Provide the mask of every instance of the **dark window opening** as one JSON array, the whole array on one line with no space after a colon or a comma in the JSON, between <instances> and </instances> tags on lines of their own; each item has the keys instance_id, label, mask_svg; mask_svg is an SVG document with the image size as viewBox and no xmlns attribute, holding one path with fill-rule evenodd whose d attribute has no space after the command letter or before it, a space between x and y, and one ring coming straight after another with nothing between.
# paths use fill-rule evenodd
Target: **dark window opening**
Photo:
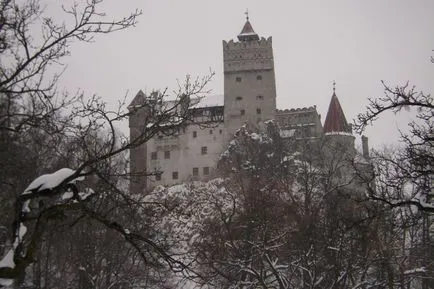
<instances>
[{"instance_id":1,"label":"dark window opening","mask_svg":"<svg viewBox=\"0 0 434 289\"><path fill-rule=\"evenodd\" d=\"M240 96L237 96L236 99L238 101L242 100L244 98Z\"/></svg>"},{"instance_id":2,"label":"dark window opening","mask_svg":"<svg viewBox=\"0 0 434 289\"><path fill-rule=\"evenodd\" d=\"M162 174L161 173L157 173L155 176L156 181L161 181L161 176Z\"/></svg>"},{"instance_id":3,"label":"dark window opening","mask_svg":"<svg viewBox=\"0 0 434 289\"><path fill-rule=\"evenodd\" d=\"M193 138L196 138L197 136L197 132L195 131L193 131Z\"/></svg>"},{"instance_id":4,"label":"dark window opening","mask_svg":"<svg viewBox=\"0 0 434 289\"><path fill-rule=\"evenodd\" d=\"M245 115L245 110L243 108L241 111L240 109L240 113L241 115Z\"/></svg>"},{"instance_id":5,"label":"dark window opening","mask_svg":"<svg viewBox=\"0 0 434 289\"><path fill-rule=\"evenodd\" d=\"M194 169L193 167L193 176L198 176L199 174L199 168L195 167Z\"/></svg>"},{"instance_id":6,"label":"dark window opening","mask_svg":"<svg viewBox=\"0 0 434 289\"><path fill-rule=\"evenodd\" d=\"M257 75L256 79L258 80L262 80L262 75Z\"/></svg>"},{"instance_id":7,"label":"dark window opening","mask_svg":"<svg viewBox=\"0 0 434 289\"><path fill-rule=\"evenodd\" d=\"M240 77L236 77L236 82L241 82L242 78Z\"/></svg>"},{"instance_id":8,"label":"dark window opening","mask_svg":"<svg viewBox=\"0 0 434 289\"><path fill-rule=\"evenodd\" d=\"M152 152L151 155L151 160L157 160L158 157L157 152Z\"/></svg>"},{"instance_id":9,"label":"dark window opening","mask_svg":"<svg viewBox=\"0 0 434 289\"><path fill-rule=\"evenodd\" d=\"M210 130L209 133L212 134L213 134L213 130Z\"/></svg>"},{"instance_id":10,"label":"dark window opening","mask_svg":"<svg viewBox=\"0 0 434 289\"><path fill-rule=\"evenodd\" d=\"M207 153L207 147L205 146L203 147L201 147L201 153L202 155L206 155Z\"/></svg>"},{"instance_id":11,"label":"dark window opening","mask_svg":"<svg viewBox=\"0 0 434 289\"><path fill-rule=\"evenodd\" d=\"M165 151L164 154L164 158L166 159L170 159L170 151Z\"/></svg>"},{"instance_id":12,"label":"dark window opening","mask_svg":"<svg viewBox=\"0 0 434 289\"><path fill-rule=\"evenodd\" d=\"M257 98L259 100L263 100L264 97L262 95L258 95Z\"/></svg>"},{"instance_id":13,"label":"dark window opening","mask_svg":"<svg viewBox=\"0 0 434 289\"><path fill-rule=\"evenodd\" d=\"M209 167L203 167L203 174L205 175L209 175Z\"/></svg>"},{"instance_id":14,"label":"dark window opening","mask_svg":"<svg viewBox=\"0 0 434 289\"><path fill-rule=\"evenodd\" d=\"M256 111L257 114L261 114L261 109L259 108L257 108Z\"/></svg>"},{"instance_id":15,"label":"dark window opening","mask_svg":"<svg viewBox=\"0 0 434 289\"><path fill-rule=\"evenodd\" d=\"M176 171L177 172L172 172L172 179L176 180L177 178L178 180L178 172Z\"/></svg>"}]
</instances>

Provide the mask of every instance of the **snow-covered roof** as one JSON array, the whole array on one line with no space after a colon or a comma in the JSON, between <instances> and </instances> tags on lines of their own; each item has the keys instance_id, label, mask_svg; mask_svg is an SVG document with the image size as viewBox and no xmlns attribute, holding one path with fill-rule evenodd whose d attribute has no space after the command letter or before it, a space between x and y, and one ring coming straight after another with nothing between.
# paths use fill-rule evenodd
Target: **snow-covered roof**
<instances>
[{"instance_id":1,"label":"snow-covered roof","mask_svg":"<svg viewBox=\"0 0 434 289\"><path fill-rule=\"evenodd\" d=\"M217 94L219 95L208 95L202 98L193 98L191 101L191 108L209 107L216 106L220 106L224 105L224 96L221 94Z\"/></svg>"}]
</instances>

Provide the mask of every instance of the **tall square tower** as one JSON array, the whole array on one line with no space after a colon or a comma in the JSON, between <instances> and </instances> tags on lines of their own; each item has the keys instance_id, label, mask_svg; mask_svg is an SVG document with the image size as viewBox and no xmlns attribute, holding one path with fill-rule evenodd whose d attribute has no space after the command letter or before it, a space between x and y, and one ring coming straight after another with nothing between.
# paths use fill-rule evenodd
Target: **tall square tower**
<instances>
[{"instance_id":1,"label":"tall square tower","mask_svg":"<svg viewBox=\"0 0 434 289\"><path fill-rule=\"evenodd\" d=\"M247 16L246 22L241 32L238 36L238 43L231 40L229 42L223 41L224 79L224 118L225 126L228 138L230 139L235 130L246 123L259 127L265 120L274 119L276 107L276 90L272 41L271 36L267 39L261 38L255 33Z\"/></svg>"}]
</instances>

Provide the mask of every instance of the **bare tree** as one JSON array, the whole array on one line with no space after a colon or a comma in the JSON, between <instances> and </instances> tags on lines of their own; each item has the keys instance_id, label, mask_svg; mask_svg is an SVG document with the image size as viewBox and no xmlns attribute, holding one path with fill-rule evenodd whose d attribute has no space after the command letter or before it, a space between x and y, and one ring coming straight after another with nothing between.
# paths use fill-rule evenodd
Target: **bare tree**
<instances>
[{"instance_id":1,"label":"bare tree","mask_svg":"<svg viewBox=\"0 0 434 289\"><path fill-rule=\"evenodd\" d=\"M376 99L369 99L369 103L364 113L360 113L354 123L357 130L361 132L365 129L367 125L372 123L385 112L390 111L398 113L403 109L415 109L417 118L409 123L409 132L401 132L401 141L403 148L391 155L380 154L373 156L382 161L384 165L389 167L383 167L381 178L379 180L383 185L390 186L395 194L389 198L384 198L375 193L372 187L371 194L372 197L385 202L392 207L411 205L417 206L421 211L434 212L433 206L429 205L427 198L430 193L431 187L430 179L433 175L434 153L434 104L431 95L420 92L408 84L391 88L383 82L385 93L384 97ZM412 190L402 191L404 184Z\"/></svg>"},{"instance_id":2,"label":"bare tree","mask_svg":"<svg viewBox=\"0 0 434 289\"><path fill-rule=\"evenodd\" d=\"M284 139L279 134L279 128L273 123L268 123L267 133L254 131L244 127L240 129L226 151L222 155L219 165L225 180L225 189L237 198L232 210L221 211L221 216L208 223L207 236L199 248L203 264L211 272L220 277L221 284L238 288L344 288L381 284L371 274L379 271L373 237L379 231L369 227L379 220L377 212L370 202L363 202L363 191L354 180L355 174L351 174L352 162L344 148L327 138L311 140Z\"/></svg>"},{"instance_id":3,"label":"bare tree","mask_svg":"<svg viewBox=\"0 0 434 289\"><path fill-rule=\"evenodd\" d=\"M54 19L44 17L38 0L20 2L11 0L1 2L0 21L0 131L3 140L9 140L3 145L13 152L17 148L23 152L18 161L12 160L8 163L11 168L18 163L26 161L26 157L34 157L36 171L29 171L27 179L19 179L26 174L18 170L16 175L2 173L2 184L1 205L7 216L13 216L13 224L1 223L8 235L1 235L0 279L3 285L14 281L18 287L25 279L27 270L38 256L38 249L48 244L43 242L48 231L72 217L72 225L83 219L90 220L89 224L96 223L119 236L131 248L135 250L143 263L157 266L164 263L171 268L176 267L182 270L188 267L166 251L165 244L153 241L151 225L144 232L137 216L143 209L143 205L127 192L125 181L119 181L118 177L128 175L124 166L114 170L106 170L121 159L127 151L143 144L159 133L171 134L181 125L191 120L188 99L203 95L206 84L210 81L212 74L201 79L187 79L168 103L165 91L153 97L145 97L142 102L128 109L124 99L115 111L109 110L103 100L97 96L86 98L83 94L71 95L58 93L56 85L61 72L51 77L48 70L49 65L60 63L70 52L69 48L72 41L91 42L96 35L109 33L133 27L142 11L135 11L128 16L120 19L109 20L99 8L102 0L90 0L81 5L75 4L70 8L64 8L65 15L72 18L65 24L57 24ZM144 125L134 138L126 139L116 130L116 124L142 110L149 112ZM105 211L93 202L108 192L117 196L116 205L107 206L113 210ZM118 208L128 208L135 217L127 222L112 212ZM41 26L42 38L34 39L30 34L30 29L35 25ZM57 170L54 174L45 174L31 181L36 176ZM67 164L75 169L61 168Z\"/></svg>"},{"instance_id":4,"label":"bare tree","mask_svg":"<svg viewBox=\"0 0 434 289\"><path fill-rule=\"evenodd\" d=\"M370 99L365 112L359 114L354 122L356 129L361 132L386 112L398 113L402 110L414 110L415 118L409 123L408 132L401 131L400 146L394 150L374 151L371 155L372 170L370 176L365 174L365 180L368 185L368 197L383 204L387 208L392 209L391 214L396 216L389 232L401 232L396 235L394 240L401 240L402 250L401 254L410 260L395 266L401 268L400 274L390 272L389 276L396 281L398 274L404 283L413 278L418 277L422 282L422 288L431 288L432 280L433 265L432 261L433 247L433 240L429 232L432 227L432 213L434 213L433 196L434 140L434 105L432 95L419 91L408 83L401 86L391 87L382 81L386 95L377 99Z\"/></svg>"}]
</instances>

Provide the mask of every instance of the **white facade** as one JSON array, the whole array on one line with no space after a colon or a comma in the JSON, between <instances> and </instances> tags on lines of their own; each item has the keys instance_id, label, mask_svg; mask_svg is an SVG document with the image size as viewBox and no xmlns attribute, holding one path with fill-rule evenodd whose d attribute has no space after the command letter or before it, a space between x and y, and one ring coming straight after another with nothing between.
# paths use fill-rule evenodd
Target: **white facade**
<instances>
[{"instance_id":1,"label":"white facade","mask_svg":"<svg viewBox=\"0 0 434 289\"><path fill-rule=\"evenodd\" d=\"M188 125L180 129L178 134L170 136L159 135L147 143L147 167L148 171L159 171L163 174L148 178L148 187L152 187L156 185L163 184L171 185L189 180L205 179L211 177L213 173L220 154L223 150L224 138L225 132L223 122L205 126L200 126L196 124Z\"/></svg>"}]
</instances>

